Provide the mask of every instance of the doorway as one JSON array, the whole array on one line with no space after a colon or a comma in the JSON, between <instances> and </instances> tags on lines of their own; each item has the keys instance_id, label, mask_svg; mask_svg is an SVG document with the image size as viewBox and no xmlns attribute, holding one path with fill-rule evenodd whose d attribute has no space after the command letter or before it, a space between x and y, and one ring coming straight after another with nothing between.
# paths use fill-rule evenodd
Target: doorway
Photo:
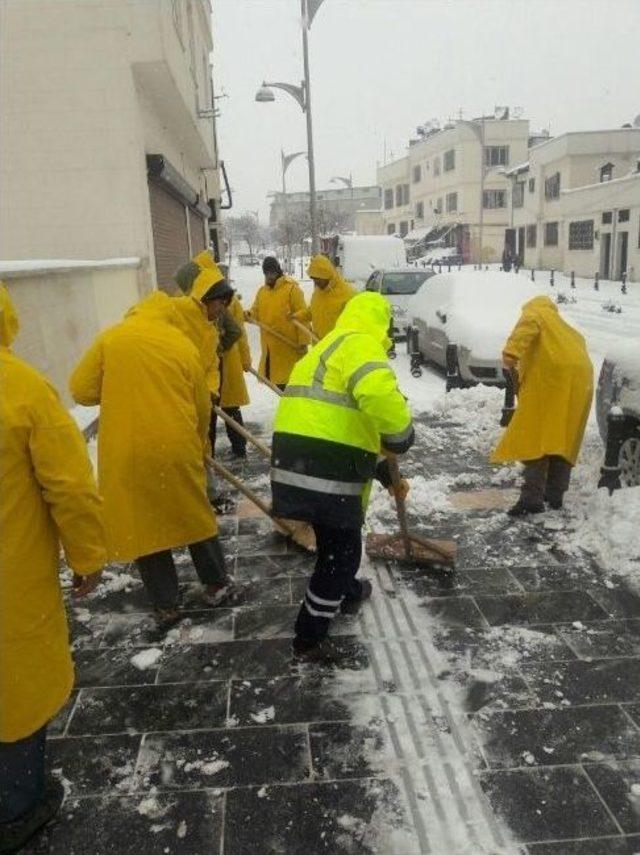
<instances>
[{"instance_id":1,"label":"doorway","mask_svg":"<svg viewBox=\"0 0 640 855\"><path fill-rule=\"evenodd\" d=\"M518 227L518 239L517 254L518 262L519 266L524 266L525 252L525 227Z\"/></svg>"},{"instance_id":2,"label":"doorway","mask_svg":"<svg viewBox=\"0 0 640 855\"><path fill-rule=\"evenodd\" d=\"M600 249L601 247L600 264L600 277L604 280L608 280L610 277L611 255L612 237L611 233L603 233L601 236Z\"/></svg>"},{"instance_id":3,"label":"doorway","mask_svg":"<svg viewBox=\"0 0 640 855\"><path fill-rule=\"evenodd\" d=\"M616 279L621 279L623 273L627 271L628 253L628 232L620 232L618 236L616 275Z\"/></svg>"}]
</instances>

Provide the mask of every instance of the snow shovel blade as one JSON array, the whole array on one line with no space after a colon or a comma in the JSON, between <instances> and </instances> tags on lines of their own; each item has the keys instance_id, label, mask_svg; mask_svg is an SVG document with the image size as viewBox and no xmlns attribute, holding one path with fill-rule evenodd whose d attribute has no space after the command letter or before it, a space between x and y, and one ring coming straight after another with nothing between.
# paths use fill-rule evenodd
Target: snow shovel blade
<instances>
[{"instance_id":1,"label":"snow shovel blade","mask_svg":"<svg viewBox=\"0 0 640 855\"><path fill-rule=\"evenodd\" d=\"M312 527L305 522L286 519L288 520L272 517L273 521L280 529L285 531L288 537L295 543L307 551L312 552L316 552L316 542L315 533Z\"/></svg>"},{"instance_id":2,"label":"snow shovel blade","mask_svg":"<svg viewBox=\"0 0 640 855\"><path fill-rule=\"evenodd\" d=\"M442 540L431 540L415 536L410 534L411 550L408 555L403 536L399 533L391 535L371 532L366 537L366 552L369 557L408 563L418 566L432 567L436 566L450 571L454 569L457 548L454 541Z\"/></svg>"}]
</instances>

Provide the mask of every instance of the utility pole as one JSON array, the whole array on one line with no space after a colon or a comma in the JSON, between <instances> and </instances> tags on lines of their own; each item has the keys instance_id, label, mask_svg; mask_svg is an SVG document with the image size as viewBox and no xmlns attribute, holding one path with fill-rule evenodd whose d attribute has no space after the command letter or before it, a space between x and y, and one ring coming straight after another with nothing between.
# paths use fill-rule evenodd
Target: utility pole
<instances>
[{"instance_id":1,"label":"utility pole","mask_svg":"<svg viewBox=\"0 0 640 855\"><path fill-rule=\"evenodd\" d=\"M317 207L315 173L314 145L313 140L312 117L310 83L308 40L308 28L311 22L308 15L307 0L301 0L303 51L305 98L307 134L307 145L309 176L310 206L311 248L312 256L319 252L319 241L317 219Z\"/></svg>"}]
</instances>

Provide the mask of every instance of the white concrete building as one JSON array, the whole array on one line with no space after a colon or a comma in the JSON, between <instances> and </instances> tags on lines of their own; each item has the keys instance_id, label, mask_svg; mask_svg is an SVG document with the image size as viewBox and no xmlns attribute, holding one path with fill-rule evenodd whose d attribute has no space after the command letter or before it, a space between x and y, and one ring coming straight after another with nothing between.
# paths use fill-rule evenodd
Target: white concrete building
<instances>
[{"instance_id":1,"label":"white concrete building","mask_svg":"<svg viewBox=\"0 0 640 855\"><path fill-rule=\"evenodd\" d=\"M481 250L483 261L495 260L501 256L508 219L510 181L504 175L510 165L526 159L529 141L529 121L485 117L468 121L458 121L411 142L406 156L378 169L378 181L382 189L383 215L386 232L430 240L440 239L450 246L456 246L467 261L478 260Z\"/></svg>"},{"instance_id":2,"label":"white concrete building","mask_svg":"<svg viewBox=\"0 0 640 855\"><path fill-rule=\"evenodd\" d=\"M179 263L209 242L208 220L216 221L208 200L219 203L220 195L210 59L212 48L210 0L18 0L5 0L0 6L0 59L2 127L0 133L0 259L96 259L139 256L144 286L165 285Z\"/></svg>"},{"instance_id":3,"label":"white concrete building","mask_svg":"<svg viewBox=\"0 0 640 855\"><path fill-rule=\"evenodd\" d=\"M117 317L149 287L169 287L175 268L216 238L221 195L210 56L213 49L210 0L3 0L0 6L0 278L6 279L25 320L18 348L38 356L34 362L58 377L57 363L68 365L101 326ZM46 332L34 314L37 304L52 306L61 298L69 302L64 311L75 319L67 324L55 311L47 317ZM49 265L49 261L102 260L129 258L127 266L107 264L94 277L91 266ZM4 261L41 259L38 269L8 264ZM57 360L57 347L66 355Z\"/></svg>"},{"instance_id":4,"label":"white concrete building","mask_svg":"<svg viewBox=\"0 0 640 855\"><path fill-rule=\"evenodd\" d=\"M384 219L381 210L358 210L355 215L355 231L357 235L367 236L384 235L386 232Z\"/></svg>"},{"instance_id":5,"label":"white concrete building","mask_svg":"<svg viewBox=\"0 0 640 855\"><path fill-rule=\"evenodd\" d=\"M505 239L525 267L575 271L577 275L593 276L597 271L602 278L620 278L623 268L637 277L640 272L637 263L632 265L632 254L637 242L637 218L634 231L633 211L640 203L640 185L635 178L640 158L640 129L622 128L610 130L568 133L533 147L527 160L509 170L508 177L512 184L510 221ZM622 211L622 228L617 228L617 216Z\"/></svg>"}]
</instances>

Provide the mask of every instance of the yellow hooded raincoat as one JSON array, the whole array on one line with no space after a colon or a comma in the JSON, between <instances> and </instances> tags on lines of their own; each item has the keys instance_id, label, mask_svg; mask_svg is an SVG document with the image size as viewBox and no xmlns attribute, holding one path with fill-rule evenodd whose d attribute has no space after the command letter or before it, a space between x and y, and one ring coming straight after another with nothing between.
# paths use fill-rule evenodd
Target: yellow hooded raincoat
<instances>
[{"instance_id":1,"label":"yellow hooded raincoat","mask_svg":"<svg viewBox=\"0 0 640 855\"><path fill-rule=\"evenodd\" d=\"M219 352L219 331L215 323L207 321L205 316L206 328L204 338L200 338L200 350L208 387L211 394L215 397L219 396L221 382ZM183 299L194 301L200 306L202 298L213 286L225 278L214 263L213 269L203 269L194 281L189 297ZM208 252L204 252L199 254L210 256Z\"/></svg>"},{"instance_id":2,"label":"yellow hooded raincoat","mask_svg":"<svg viewBox=\"0 0 640 855\"><path fill-rule=\"evenodd\" d=\"M566 323L560 316L556 305L548 297L537 297L524 305L521 316L505 345L504 355L517 360L520 386L516 411L491 458L496 463L534 460L549 455L558 455L575 464L581 445L593 398L593 368L582 335Z\"/></svg>"},{"instance_id":3,"label":"yellow hooded raincoat","mask_svg":"<svg viewBox=\"0 0 640 855\"><path fill-rule=\"evenodd\" d=\"M248 404L250 400L243 372L251 366L251 356L246 333L243 308L238 298L234 296L228 310L231 316L241 330L241 337L222 357L222 374L220 388L220 406L224 408L242 407ZM194 257L192 261L204 270L209 270L214 273L215 281L211 281L207 286L207 290L214 284L224 278L222 274L209 251L205 250ZM201 275L196 278L192 294L196 297L196 290L202 291L198 300L207 292L202 290L202 283L209 281ZM198 284L200 289L195 289Z\"/></svg>"},{"instance_id":4,"label":"yellow hooded raincoat","mask_svg":"<svg viewBox=\"0 0 640 855\"><path fill-rule=\"evenodd\" d=\"M304 322L311 321L313 331L320 340L334 329L337 321L346 305L356 293L354 288L342 276L326 256L319 254L312 257L307 273L312 278L329 280L329 284L323 289L315 287L312 296L309 309L296 314L297 319Z\"/></svg>"},{"instance_id":5,"label":"yellow hooded raincoat","mask_svg":"<svg viewBox=\"0 0 640 855\"><path fill-rule=\"evenodd\" d=\"M0 741L11 742L28 737L53 718L68 699L73 683L73 668L69 647L68 630L58 577L59 544L61 540L69 565L81 576L97 571L106 561L100 501L82 435L46 379L8 350L19 326L8 292L0 285Z\"/></svg>"},{"instance_id":6,"label":"yellow hooded raincoat","mask_svg":"<svg viewBox=\"0 0 640 855\"><path fill-rule=\"evenodd\" d=\"M154 292L131 310L122 322L100 334L74 370L69 387L76 402L89 405L101 404L99 432L99 486L104 499L107 541L110 560L124 561L209 538L217 533L217 523L206 495L205 455L208 451L208 432L211 404L203 364L210 327L196 301L189 297L171 298L161 292Z\"/></svg>"},{"instance_id":7,"label":"yellow hooded raincoat","mask_svg":"<svg viewBox=\"0 0 640 855\"><path fill-rule=\"evenodd\" d=\"M292 342L291 346L267 332L261 330L261 358L259 371L275 384L287 384L293 367L303 354L298 348L306 346L309 342L309 337L288 319L289 315L306 310L306 304L302 290L295 280L283 274L272 287L265 284L259 289L250 312L252 318L270 327Z\"/></svg>"}]
</instances>

